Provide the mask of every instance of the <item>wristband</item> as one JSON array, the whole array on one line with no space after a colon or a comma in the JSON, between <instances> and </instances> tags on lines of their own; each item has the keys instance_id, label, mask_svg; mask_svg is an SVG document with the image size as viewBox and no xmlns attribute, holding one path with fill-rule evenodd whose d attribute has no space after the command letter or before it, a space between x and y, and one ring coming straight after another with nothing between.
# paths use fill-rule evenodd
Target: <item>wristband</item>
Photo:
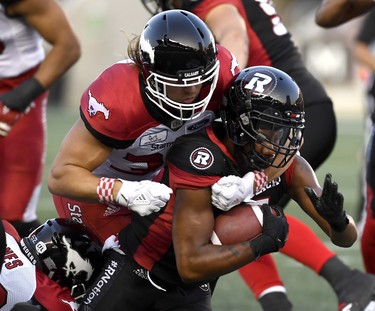
<instances>
[{"instance_id":1,"label":"wristband","mask_svg":"<svg viewBox=\"0 0 375 311\"><path fill-rule=\"evenodd\" d=\"M40 83L38 80L32 77L23 82L14 89L5 93L0 96L0 100L3 100L4 105L11 109L19 111L24 112L29 105L30 105L32 101L45 91L44 87Z\"/></svg>"},{"instance_id":2,"label":"wristband","mask_svg":"<svg viewBox=\"0 0 375 311\"><path fill-rule=\"evenodd\" d=\"M263 189L267 184L268 182L268 177L264 171L262 170L260 171L254 171L254 178L255 192L253 193L256 193Z\"/></svg>"},{"instance_id":3,"label":"wristband","mask_svg":"<svg viewBox=\"0 0 375 311\"><path fill-rule=\"evenodd\" d=\"M113 178L101 177L98 184L97 188L97 192L98 198L100 203L113 203L114 201L113 193L114 189L114 186L116 179Z\"/></svg>"}]
</instances>

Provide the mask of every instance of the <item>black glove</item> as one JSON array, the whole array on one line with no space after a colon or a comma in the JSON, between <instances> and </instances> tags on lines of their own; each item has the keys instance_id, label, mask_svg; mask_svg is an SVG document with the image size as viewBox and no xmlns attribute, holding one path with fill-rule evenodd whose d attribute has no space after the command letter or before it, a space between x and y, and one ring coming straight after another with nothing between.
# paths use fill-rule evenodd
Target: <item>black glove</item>
<instances>
[{"instance_id":1,"label":"black glove","mask_svg":"<svg viewBox=\"0 0 375 311\"><path fill-rule=\"evenodd\" d=\"M34 99L41 95L45 90L38 80L32 77L23 82L15 88L3 94L0 94L0 101L7 107L13 110L20 112L24 112Z\"/></svg>"},{"instance_id":2,"label":"black glove","mask_svg":"<svg viewBox=\"0 0 375 311\"><path fill-rule=\"evenodd\" d=\"M254 254L256 258L258 258L263 255L277 251L284 246L288 236L288 223L286 218L283 212L282 208L276 206L272 207L267 204L262 204L263 216L263 230L261 235L254 239L249 242ZM273 215L272 208L276 213L278 215Z\"/></svg>"},{"instance_id":3,"label":"black glove","mask_svg":"<svg viewBox=\"0 0 375 311\"><path fill-rule=\"evenodd\" d=\"M330 224L331 228L337 232L341 232L345 230L349 221L343 208L344 199L342 194L338 190L338 186L336 182L332 182L332 177L330 173L327 173L325 179L323 189L321 197L318 197L313 189L309 187L305 187L305 191L314 206L319 214Z\"/></svg>"}]
</instances>

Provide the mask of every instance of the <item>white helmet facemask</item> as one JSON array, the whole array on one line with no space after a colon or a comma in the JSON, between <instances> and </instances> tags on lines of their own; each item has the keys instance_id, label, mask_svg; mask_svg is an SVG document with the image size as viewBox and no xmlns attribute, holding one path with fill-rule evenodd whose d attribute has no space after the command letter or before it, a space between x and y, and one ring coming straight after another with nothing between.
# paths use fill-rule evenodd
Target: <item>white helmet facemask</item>
<instances>
[{"instance_id":1,"label":"white helmet facemask","mask_svg":"<svg viewBox=\"0 0 375 311\"><path fill-rule=\"evenodd\" d=\"M212 96L216 86L219 74L220 65L218 59L212 67L203 74L198 75L194 74L188 78L179 79L165 76L154 72L150 73L146 80L146 94L151 101L167 114L177 120L186 121L199 117L206 109ZM198 85L205 85L206 83L210 83L210 89L207 95L202 99L192 103L181 103L170 99L167 95L167 86L176 87L186 87Z\"/></svg>"}]
</instances>

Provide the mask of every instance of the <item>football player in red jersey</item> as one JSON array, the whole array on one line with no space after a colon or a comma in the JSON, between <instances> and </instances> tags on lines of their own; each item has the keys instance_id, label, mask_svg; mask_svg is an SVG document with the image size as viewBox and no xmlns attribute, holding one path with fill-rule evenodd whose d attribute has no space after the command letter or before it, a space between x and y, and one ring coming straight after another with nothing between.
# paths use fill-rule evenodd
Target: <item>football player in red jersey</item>
<instances>
[{"instance_id":1,"label":"football player in red jersey","mask_svg":"<svg viewBox=\"0 0 375 311\"><path fill-rule=\"evenodd\" d=\"M315 16L315 20L318 25L322 27L328 28L338 26L347 22L368 12L375 7L375 0L358 0L354 1L350 0L323 0L316 12Z\"/></svg>"},{"instance_id":2,"label":"football player in red jersey","mask_svg":"<svg viewBox=\"0 0 375 311\"><path fill-rule=\"evenodd\" d=\"M88 87L81 98L80 118L66 136L52 165L48 181L49 190L54 194L54 201L60 217L69 218L84 224L97 234L102 242L110 235L116 233L130 221L129 209L145 215L162 208L169 199L171 190L166 186L157 182L158 175L163 166L166 152L177 137L200 129L213 121L224 91L230 84L235 73L239 70L233 57L226 49L216 46L213 36L204 23L192 13L179 10L174 10L154 16L145 26L141 35L134 38L129 44L128 53L130 58L114 64L102 72Z\"/></svg>"},{"instance_id":3,"label":"football player in red jersey","mask_svg":"<svg viewBox=\"0 0 375 311\"><path fill-rule=\"evenodd\" d=\"M42 171L44 163L46 138L46 123L45 119L48 90L80 57L80 47L79 42L63 10L56 0L0 0L0 160L0 217L11 222L17 230L21 236L27 236L31 230L39 225L36 212L42 181ZM46 55L42 45L43 39L50 44L51 48Z\"/></svg>"},{"instance_id":4,"label":"football player in red jersey","mask_svg":"<svg viewBox=\"0 0 375 311\"><path fill-rule=\"evenodd\" d=\"M121 266L100 290L100 295L94 295L100 285L100 280L89 289L81 307L85 310L104 310L106 306L117 311L116 305L135 310L181 310L188 304L197 301L194 310L210 310L210 287L205 283L214 280L265 254L276 251L284 244L286 231L284 220L270 214L269 204L276 204L286 190L322 228L336 245L350 247L357 238L355 225L351 217L346 215L343 209L343 197L337 190L337 186L328 176L322 190L318 184L314 172L304 159L296 155L303 141L304 120L303 101L301 92L296 83L284 72L268 66L246 68L239 74L230 89L222 116L223 123L218 122L195 133L177 138L167 154L167 165L163 179L174 191L165 209L145 217L134 215L132 223L119 233L120 248L126 255L121 256L118 252L112 252L113 259ZM263 234L253 240L231 245L213 245L210 241L214 225L214 218L220 211L211 206L211 186L223 176L242 176L250 171L262 169L269 166L287 170L280 177L260 189L253 198L263 204L264 214ZM129 295L113 297L114 288ZM146 294L148 299L141 299Z\"/></svg>"},{"instance_id":5,"label":"football player in red jersey","mask_svg":"<svg viewBox=\"0 0 375 311\"><path fill-rule=\"evenodd\" d=\"M131 221L131 210L145 216L164 207L170 196L171 189L158 182L165 160L165 154L177 137L194 132L210 124L218 115L218 109L225 91L230 85L235 74L239 71L236 59L224 48L215 44L213 36L205 24L193 13L180 10L171 10L154 16L147 23L141 35L130 42L128 52L130 59L119 62L109 67L92 82L82 96L80 110L81 117L67 135L52 165L48 181L49 190L54 194L54 201L59 215L83 223L96 233L102 242L110 235L118 232ZM271 171L257 172L273 180Z\"/></svg>"},{"instance_id":6,"label":"football player in red jersey","mask_svg":"<svg viewBox=\"0 0 375 311\"><path fill-rule=\"evenodd\" d=\"M0 300L1 310L42 310L46 310L67 311L78 310L78 305L75 300L71 295L69 287L62 287L50 279L47 274L33 264L28 258L21 248L21 238L13 226L8 222L4 220L0 222L1 260L0 285ZM55 247L55 253L60 252L61 248ZM43 251L39 243L39 252ZM101 255L99 247L99 252L95 256ZM81 240L77 235L77 240ZM79 257L75 257L76 262ZM55 263L58 263L55 257ZM59 266L59 269L64 267Z\"/></svg>"},{"instance_id":7,"label":"football player in red jersey","mask_svg":"<svg viewBox=\"0 0 375 311\"><path fill-rule=\"evenodd\" d=\"M301 89L304 96L306 116L306 126L304 144L301 148L301 154L315 170L327 159L333 148L336 138L336 122L332 102L321 83L311 75L307 69L299 52L271 1L237 0L186 0L182 1L168 0L141 0L151 14L163 10L179 7L193 12L205 21L215 36L216 40L227 48L237 56L240 68L256 65L268 65L281 69L293 77ZM342 292L345 286L337 286L330 275L346 266L332 251L323 244L308 226L296 218L287 214L290 230L293 235L281 252L297 260L327 280L333 288L337 296L342 300ZM240 269L239 272L265 310L269 311L276 310L291 310L292 306L272 258L268 256L268 273L264 273L267 267L266 256L261 264L257 262ZM362 280L359 272L352 279L348 278L345 285L357 289L367 285L358 285ZM225 197L230 198L230 194L225 194L217 198L213 197L213 202L220 201L218 207L228 209L228 202ZM279 204L284 206L288 201L288 197L284 196ZM370 282L368 275L362 274L363 283ZM325 121L323 127L321 121L323 117ZM228 191L233 195L233 188ZM347 267L348 276L351 269ZM224 185L224 178L220 185ZM358 296L362 292L358 289ZM233 179L228 181L233 184Z\"/></svg>"}]
</instances>

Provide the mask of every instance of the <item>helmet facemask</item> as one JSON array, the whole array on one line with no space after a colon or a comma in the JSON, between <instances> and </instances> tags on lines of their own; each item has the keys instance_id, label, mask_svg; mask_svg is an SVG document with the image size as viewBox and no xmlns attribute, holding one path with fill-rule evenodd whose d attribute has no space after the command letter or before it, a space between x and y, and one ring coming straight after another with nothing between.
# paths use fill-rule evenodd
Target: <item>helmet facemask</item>
<instances>
[{"instance_id":1,"label":"helmet facemask","mask_svg":"<svg viewBox=\"0 0 375 311\"><path fill-rule=\"evenodd\" d=\"M264 169L268 167L282 168L296 155L303 143L304 120L303 99L300 91L297 85L287 74L273 67L261 66L254 66L244 70L237 76L224 101L224 108L221 113L229 137L235 146L235 154L242 167L248 166L252 169ZM264 78L261 82L261 93L255 88L259 86L259 77Z\"/></svg>"},{"instance_id":2,"label":"helmet facemask","mask_svg":"<svg viewBox=\"0 0 375 311\"><path fill-rule=\"evenodd\" d=\"M219 71L219 63L217 60L212 68L206 72L203 72L203 68L200 70L202 74L194 77L177 79L178 78L169 77L153 72L152 71L146 80L146 93L149 99L168 115L178 120L185 121L193 119L199 116L203 112L205 111L215 89L217 83ZM197 85L202 85L202 88L207 85L210 87L207 95L205 95L203 99L198 99L192 103L181 103L168 98L167 91L167 86L176 87L185 87L194 86ZM188 71L183 74L189 75Z\"/></svg>"},{"instance_id":3,"label":"helmet facemask","mask_svg":"<svg viewBox=\"0 0 375 311\"><path fill-rule=\"evenodd\" d=\"M304 126L300 124L301 115L298 116L290 111L285 111L283 117L281 112L270 107L263 112L255 111L251 111L246 117L246 114L241 115L238 124L241 131L240 135L245 136L251 145L249 156L250 162L258 169L263 169L270 166L278 168L282 168L290 161L300 148L302 142ZM273 152L275 156L266 157L256 151L257 143Z\"/></svg>"},{"instance_id":4,"label":"helmet facemask","mask_svg":"<svg viewBox=\"0 0 375 311\"><path fill-rule=\"evenodd\" d=\"M140 37L139 48L143 75L146 87L146 94L150 100L154 104L170 117L182 121L186 121L196 118L206 109L216 87L220 68L217 56L217 49L213 35L205 23L192 13L181 10L169 10L158 14L151 18L145 27ZM169 97L167 88L177 88L188 87L201 85L201 90L194 102L190 103L177 102Z\"/></svg>"}]
</instances>

